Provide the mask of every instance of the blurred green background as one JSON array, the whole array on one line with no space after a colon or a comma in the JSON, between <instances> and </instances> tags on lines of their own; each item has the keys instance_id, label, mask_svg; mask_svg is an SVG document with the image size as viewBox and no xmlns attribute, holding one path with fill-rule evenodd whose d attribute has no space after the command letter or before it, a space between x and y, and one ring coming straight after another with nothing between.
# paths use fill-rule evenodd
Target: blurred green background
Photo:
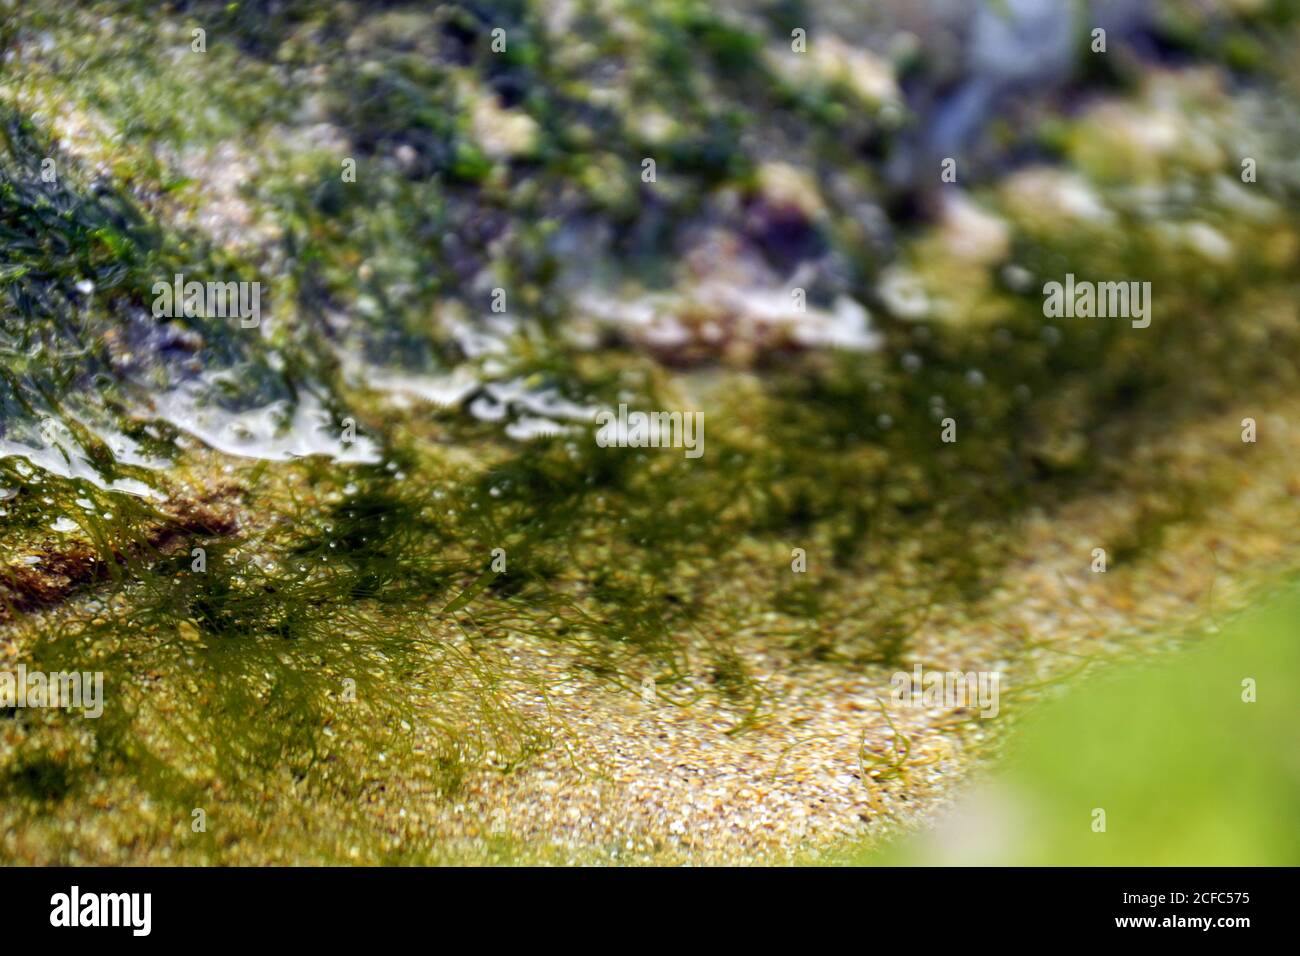
<instances>
[{"instance_id":1,"label":"blurred green background","mask_svg":"<svg viewBox=\"0 0 1300 956\"><path fill-rule=\"evenodd\" d=\"M858 861L889 864L1096 865L1296 865L1300 858L1300 594L1294 587L1178 655L1120 666L1079 683L1026 716L1002 770L973 788L935 828ZM1105 810L1105 832L1094 831L1094 809ZM1255 681L1255 702L1243 701L1246 679Z\"/></svg>"}]
</instances>

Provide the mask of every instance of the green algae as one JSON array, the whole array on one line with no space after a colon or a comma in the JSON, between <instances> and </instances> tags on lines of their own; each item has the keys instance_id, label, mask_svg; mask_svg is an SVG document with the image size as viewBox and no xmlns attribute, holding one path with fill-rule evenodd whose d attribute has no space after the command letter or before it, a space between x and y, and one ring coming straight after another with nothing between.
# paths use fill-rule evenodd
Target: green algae
<instances>
[{"instance_id":1,"label":"green algae","mask_svg":"<svg viewBox=\"0 0 1300 956\"><path fill-rule=\"evenodd\" d=\"M549 51L534 6L367 13L348 5L320 15L307 5L190 4L185 13L208 28L213 60L169 70L145 10L118 12L117 46L75 78L55 58L29 79L104 115L129 136L136 166L104 182L62 155L57 188L39 185L39 159L56 152L22 110L5 114L3 321L15 358L0 365L5 430L53 416L74 429L101 474L160 484L147 469L123 465L63 407L68 392L91 391L116 427L167 460L177 487L225 480L238 489L237 529L180 522L144 500L108 493L82 478L45 478L40 489L4 459L6 546L43 549L50 516L92 501L81 529L100 570L68 582L66 606L17 608L9 627L23 659L48 669L103 670L115 703L93 726L60 713L11 715L1 769L7 827L40 835L31 859L120 858L133 838L189 861L257 859L259 833L274 828L264 859L385 862L436 859L441 848L401 842L355 808L394 782L448 799L484 766L506 774L561 737L559 724L519 710L505 687L521 680L493 646L504 635L565 646L585 668L632 692L648 671L669 701L698 703L685 678L703 670L715 693L757 716L765 704L726 637L761 620L803 654L850 663L904 664L911 636L943 605L974 603L994 585L1018 516L1115 483L1134 448L1231 398L1294 385L1295 316L1270 316L1271 301L1294 301L1295 237L1288 220L1243 226L1242 244L1282 251L1209 269L1166 240L1162 227L1205 214L1201 206L1148 221L1132 210L1104 234L1039 233L1019 221L1014 260L1036 275L1114 276L1136 261L1162 292L1160 321L1138 333L1119 323L1062 325L1047 337L1037 296L999 287L977 291L981 323L906 322L877 307L885 346L878 354L763 354L750 369L675 372L618 340L594 352L565 338L567 279L591 263L557 252L556 236L587 217L604 217L618 236L596 258L615 272L640 271L666 282L689 225L724 223L717 192L756 193L754 140L786 142L821 173L856 165L887 138L853 88L792 84L761 57L767 38L690 2L621 13L653 42L627 41L592 13L580 24L600 57L574 68ZM381 451L382 464L344 465L316 458L237 468L228 480L173 427L151 425L117 396L148 376L107 354L106 332L133 328L123 313L147 308L151 283L176 271L255 278L275 259L254 248L221 247L177 225L174 205L203 204L203 189L142 158L140 146L212 144L229 135L268 151L246 199L284 231L276 327L266 341L211 322L193 323L203 369L240 368L245 402L319 387L337 424L350 412ZM705 458L595 446L584 430L519 445L460 407L390 409L362 375L340 370L339 353L418 371L447 370L467 357L438 315L449 303L482 314L486 271L523 316L500 373L582 404L704 408L710 428ZM844 214L804 226L845 263L844 290L878 305L874 279L889 254L937 272L922 234L892 251ZM1154 504L1126 541L1106 542L1122 560L1159 547L1161 528L1195 518L1215 488L1158 472L1147 480L1175 504ZM277 137L309 95L291 70L326 64L318 95L360 166L357 183L344 183L335 149ZM528 153L491 158L471 133L476 95L532 117L540 136ZM624 107L602 105L583 79L612 57L633 58ZM687 104L662 143L635 129L636 103L668 93ZM66 826L102 802L123 810L106 851ZM638 179L641 155L657 156L670 187L651 194ZM1067 135L1064 158L1106 182L1107 170ZM849 183L850 200L874 200L878 180L868 172ZM511 37L508 57L492 56L487 29L500 23ZM191 20L165 24L170 45L184 54ZM58 16L37 11L17 34L62 26ZM97 290L87 325L76 286L87 278ZM806 579L789 573L794 547L812 556ZM880 583L869 601L849 596L863 575ZM940 420L955 419L961 440L942 443ZM199 834L188 823L203 806L215 825Z\"/></svg>"}]
</instances>

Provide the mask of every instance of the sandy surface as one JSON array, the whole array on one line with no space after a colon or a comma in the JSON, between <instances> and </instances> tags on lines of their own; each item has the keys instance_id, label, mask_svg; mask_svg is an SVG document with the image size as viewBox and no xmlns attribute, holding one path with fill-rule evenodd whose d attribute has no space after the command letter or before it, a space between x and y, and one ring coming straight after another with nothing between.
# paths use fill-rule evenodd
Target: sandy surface
<instances>
[{"instance_id":1,"label":"sandy surface","mask_svg":"<svg viewBox=\"0 0 1300 956\"><path fill-rule=\"evenodd\" d=\"M718 862L791 859L850 840L872 840L933 817L1013 726L1017 708L1079 669L1168 640L1152 634L1211 622L1249 603L1257 588L1300 556L1300 408L1260 415L1262 443L1241 444L1237 411L1174 436L1154 452L1175 455L1179 469L1227 468L1230 491L1195 522L1172 526L1157 553L1094 574L1091 549L1132 523L1138 503L1121 489L1103 498L1077 501L1058 516L1034 515L1018 529L1015 554L997 591L983 604L934 622L917 635L908 661L939 670L998 670L1001 674L1001 717L987 720L968 710L899 706L890 702L891 667L801 663L774 640L756 632L733 636L742 658L763 693L759 718L737 731L746 715L709 694L690 706L674 706L635 688L622 689L586 675L566 654L512 641L504 650L538 683L517 692L517 704L554 726L555 747L510 774L479 774L446 806L411 794L400 802L404 823L472 857L502 838L529 844L511 852L555 861L617 860ZM908 756L895 768L903 744L895 734L908 738Z\"/></svg>"}]
</instances>

